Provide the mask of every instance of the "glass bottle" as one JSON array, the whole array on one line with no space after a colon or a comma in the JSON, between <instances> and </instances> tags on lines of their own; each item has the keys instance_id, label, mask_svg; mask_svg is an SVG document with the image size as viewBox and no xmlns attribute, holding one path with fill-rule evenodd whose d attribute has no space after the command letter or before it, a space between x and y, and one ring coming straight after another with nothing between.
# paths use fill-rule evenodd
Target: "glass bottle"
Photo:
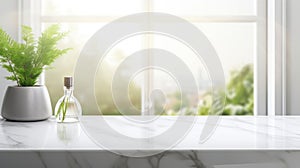
<instances>
[{"instance_id":1,"label":"glass bottle","mask_svg":"<svg viewBox=\"0 0 300 168\"><path fill-rule=\"evenodd\" d=\"M82 112L80 104L77 99L73 96L73 89L74 91L73 84L73 78L71 77L64 77L64 96L60 98L56 104L55 109L55 113L56 121L59 122L63 123L78 122L79 120L79 118L82 114Z\"/></svg>"}]
</instances>

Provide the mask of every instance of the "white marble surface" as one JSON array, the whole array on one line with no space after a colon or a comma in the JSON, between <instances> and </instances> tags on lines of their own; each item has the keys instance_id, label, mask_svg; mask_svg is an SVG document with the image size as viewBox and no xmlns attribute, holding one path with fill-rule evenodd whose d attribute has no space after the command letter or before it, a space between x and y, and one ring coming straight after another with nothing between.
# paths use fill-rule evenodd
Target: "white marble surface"
<instances>
[{"instance_id":1,"label":"white marble surface","mask_svg":"<svg viewBox=\"0 0 300 168\"><path fill-rule=\"evenodd\" d=\"M214 133L208 140L203 143L199 143L199 139L206 117L197 117L197 122L186 136L184 136L182 141L169 150L241 150L245 149L262 150L296 150L300 149L300 117L293 116L285 117L268 117L238 116L224 116L221 119ZM0 148L3 150L18 150L22 149L37 150L78 150L82 149L93 150L101 150L102 148L95 144L85 133L79 124L57 124L53 118L48 120L40 122L9 122L2 119L0 122ZM169 117L165 116L160 118L157 123L148 127L138 127L128 123L123 118L115 116L108 116L104 118L114 129L129 136L136 137L147 135L158 135L177 119L174 117ZM82 118L84 122L88 122L90 126L95 128L95 132L99 133L99 136L107 139L111 139L112 143L119 140L101 127L102 123L94 116L86 116ZM131 150L158 149L160 146L155 144L156 142L151 141L149 146L131 146L125 149Z\"/></svg>"}]
</instances>

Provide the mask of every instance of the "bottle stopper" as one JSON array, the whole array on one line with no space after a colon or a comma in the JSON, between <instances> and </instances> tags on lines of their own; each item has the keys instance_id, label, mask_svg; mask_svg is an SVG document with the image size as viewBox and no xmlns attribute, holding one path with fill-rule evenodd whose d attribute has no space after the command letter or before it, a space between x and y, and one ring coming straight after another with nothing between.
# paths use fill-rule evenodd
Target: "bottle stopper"
<instances>
[{"instance_id":1,"label":"bottle stopper","mask_svg":"<svg viewBox=\"0 0 300 168\"><path fill-rule=\"evenodd\" d=\"M71 76L68 76L64 77L64 86L69 89L69 88L73 86L73 78Z\"/></svg>"}]
</instances>

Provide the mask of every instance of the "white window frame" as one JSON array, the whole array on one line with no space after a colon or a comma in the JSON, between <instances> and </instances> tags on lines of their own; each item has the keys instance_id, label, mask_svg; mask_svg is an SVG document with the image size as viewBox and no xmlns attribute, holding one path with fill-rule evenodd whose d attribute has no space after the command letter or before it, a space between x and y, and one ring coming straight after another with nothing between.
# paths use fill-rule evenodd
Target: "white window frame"
<instances>
[{"instance_id":1,"label":"white window frame","mask_svg":"<svg viewBox=\"0 0 300 168\"><path fill-rule=\"evenodd\" d=\"M286 115L286 0L268 0L268 65L268 111L267 115L269 116L282 115Z\"/></svg>"},{"instance_id":2,"label":"white window frame","mask_svg":"<svg viewBox=\"0 0 300 168\"><path fill-rule=\"evenodd\" d=\"M257 40L257 56L254 60L254 100L255 98L254 109L255 115L266 115L270 116L277 115L285 115L286 111L286 102L285 90L286 84L285 65L286 61L285 52L285 0L257 0L257 16L209 16L205 17L193 16L186 16L185 19L193 23L200 22L255 22L262 26L257 26L257 39L263 36L265 40ZM45 16L41 17L41 0L19 0L19 25L27 25L31 26L36 34L40 34L41 22L109 22L114 20L119 17L99 16ZM153 4L152 0L145 0L145 9L148 11L152 11ZM44 76L43 74L40 80L40 84L44 84ZM146 86L146 90L151 90L151 82L150 85ZM21 36L21 30L19 30L19 41ZM151 74L148 74L149 83ZM147 96L146 91L144 95Z\"/></svg>"}]
</instances>

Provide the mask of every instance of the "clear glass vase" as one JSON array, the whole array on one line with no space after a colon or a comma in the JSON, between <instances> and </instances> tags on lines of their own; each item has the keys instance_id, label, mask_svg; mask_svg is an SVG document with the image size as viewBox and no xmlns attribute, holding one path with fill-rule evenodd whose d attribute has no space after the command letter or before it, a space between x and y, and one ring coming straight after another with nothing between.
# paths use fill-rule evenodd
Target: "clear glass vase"
<instances>
[{"instance_id":1,"label":"clear glass vase","mask_svg":"<svg viewBox=\"0 0 300 168\"><path fill-rule=\"evenodd\" d=\"M72 77L65 77L64 80L65 81L64 85L64 96L60 98L56 104L55 109L55 113L57 123L58 122L65 123L74 122L78 122L80 117L82 114L82 110L80 104L77 99L73 96L73 84Z\"/></svg>"}]
</instances>

